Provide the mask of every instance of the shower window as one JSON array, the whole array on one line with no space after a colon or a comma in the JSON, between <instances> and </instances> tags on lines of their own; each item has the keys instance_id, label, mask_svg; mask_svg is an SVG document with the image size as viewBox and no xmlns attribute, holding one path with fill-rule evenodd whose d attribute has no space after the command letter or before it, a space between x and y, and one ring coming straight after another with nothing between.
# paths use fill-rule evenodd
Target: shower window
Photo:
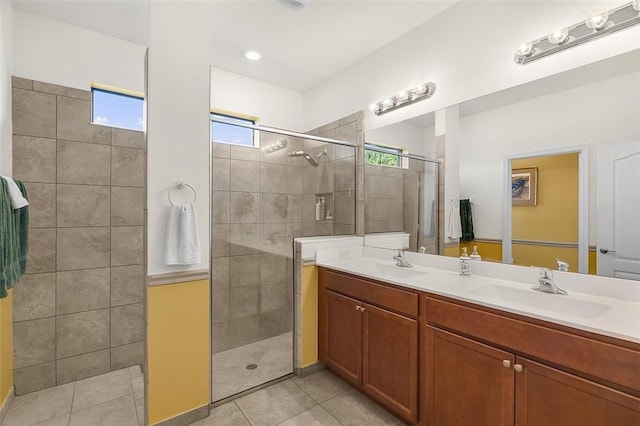
<instances>
[{"instance_id":1,"label":"shower window","mask_svg":"<svg viewBox=\"0 0 640 426\"><path fill-rule=\"evenodd\" d=\"M211 138L212 142L256 147L259 146L259 140L258 133L252 129L214 121L216 119L223 119L234 123L243 124L256 124L257 118L253 117L248 117L237 114L211 112Z\"/></svg>"},{"instance_id":2,"label":"shower window","mask_svg":"<svg viewBox=\"0 0 640 426\"><path fill-rule=\"evenodd\" d=\"M403 168L403 162L400 154L407 153L402 148L366 143L365 144L365 163L369 164Z\"/></svg>"},{"instance_id":3,"label":"shower window","mask_svg":"<svg viewBox=\"0 0 640 426\"><path fill-rule=\"evenodd\" d=\"M143 117L144 99L142 94L124 89L120 89L94 84L91 89L92 99L92 124L107 126L139 131L143 131Z\"/></svg>"}]
</instances>

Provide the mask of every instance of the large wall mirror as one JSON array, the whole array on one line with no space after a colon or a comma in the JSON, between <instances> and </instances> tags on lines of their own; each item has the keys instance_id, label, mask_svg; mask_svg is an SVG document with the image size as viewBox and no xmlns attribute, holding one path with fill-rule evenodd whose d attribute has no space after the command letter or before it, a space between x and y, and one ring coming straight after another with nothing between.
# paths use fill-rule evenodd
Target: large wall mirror
<instances>
[{"instance_id":1,"label":"large wall mirror","mask_svg":"<svg viewBox=\"0 0 640 426\"><path fill-rule=\"evenodd\" d=\"M557 268L556 258L568 263L571 271L640 280L640 226L637 221L640 200L640 50L631 52L463 103L459 105L459 199L471 199L475 239L460 245L477 245L484 260ZM390 141L394 131L411 126L416 133L423 133L423 153L434 159L437 154L432 114L366 133L366 140L382 139L373 136L385 134ZM407 134L398 132L394 139L401 141Z\"/></svg>"}]
</instances>

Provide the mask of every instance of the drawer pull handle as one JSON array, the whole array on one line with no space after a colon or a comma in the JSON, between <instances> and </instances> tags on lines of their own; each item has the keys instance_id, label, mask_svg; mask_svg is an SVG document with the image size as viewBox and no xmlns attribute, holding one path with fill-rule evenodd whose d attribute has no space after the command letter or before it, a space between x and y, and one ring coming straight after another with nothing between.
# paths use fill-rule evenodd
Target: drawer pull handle
<instances>
[{"instance_id":1,"label":"drawer pull handle","mask_svg":"<svg viewBox=\"0 0 640 426\"><path fill-rule=\"evenodd\" d=\"M520 364L515 364L514 366L514 370L519 373L523 371L523 366Z\"/></svg>"},{"instance_id":2,"label":"drawer pull handle","mask_svg":"<svg viewBox=\"0 0 640 426\"><path fill-rule=\"evenodd\" d=\"M503 366L507 368L511 367L511 361L509 360L503 360L502 362Z\"/></svg>"}]
</instances>

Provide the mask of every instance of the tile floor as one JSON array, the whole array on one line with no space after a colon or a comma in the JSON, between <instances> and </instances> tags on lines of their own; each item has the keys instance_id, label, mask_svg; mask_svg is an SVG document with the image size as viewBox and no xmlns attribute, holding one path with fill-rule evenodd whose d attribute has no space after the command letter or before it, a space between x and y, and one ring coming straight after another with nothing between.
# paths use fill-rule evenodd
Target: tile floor
<instances>
[{"instance_id":1,"label":"tile floor","mask_svg":"<svg viewBox=\"0 0 640 426\"><path fill-rule=\"evenodd\" d=\"M401 421L377 405L325 369L304 378L291 378L212 409L210 416L193 424L195 426L269 426L273 425L290 426L363 426L388 426L405 425Z\"/></svg>"},{"instance_id":2,"label":"tile floor","mask_svg":"<svg viewBox=\"0 0 640 426\"><path fill-rule=\"evenodd\" d=\"M15 397L5 417L0 426L138 426L144 424L144 383L140 366L135 366L28 394Z\"/></svg>"},{"instance_id":3,"label":"tile floor","mask_svg":"<svg viewBox=\"0 0 640 426\"><path fill-rule=\"evenodd\" d=\"M281 335L217 353L212 356L212 385L213 401L218 401L227 397L278 378L293 372L293 340L292 333L288 332ZM253 369L246 369L252 364L257 366Z\"/></svg>"}]
</instances>

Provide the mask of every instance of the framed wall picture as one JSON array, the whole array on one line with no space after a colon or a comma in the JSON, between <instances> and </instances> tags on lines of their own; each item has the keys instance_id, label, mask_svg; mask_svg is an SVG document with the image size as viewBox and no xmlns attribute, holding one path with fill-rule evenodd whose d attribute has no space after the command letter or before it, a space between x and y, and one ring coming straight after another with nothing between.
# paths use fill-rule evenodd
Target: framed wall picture
<instances>
[{"instance_id":1,"label":"framed wall picture","mask_svg":"<svg viewBox=\"0 0 640 426\"><path fill-rule=\"evenodd\" d=\"M528 168L524 168L512 169L512 206L536 206L537 202L537 167L532 167Z\"/></svg>"}]
</instances>

